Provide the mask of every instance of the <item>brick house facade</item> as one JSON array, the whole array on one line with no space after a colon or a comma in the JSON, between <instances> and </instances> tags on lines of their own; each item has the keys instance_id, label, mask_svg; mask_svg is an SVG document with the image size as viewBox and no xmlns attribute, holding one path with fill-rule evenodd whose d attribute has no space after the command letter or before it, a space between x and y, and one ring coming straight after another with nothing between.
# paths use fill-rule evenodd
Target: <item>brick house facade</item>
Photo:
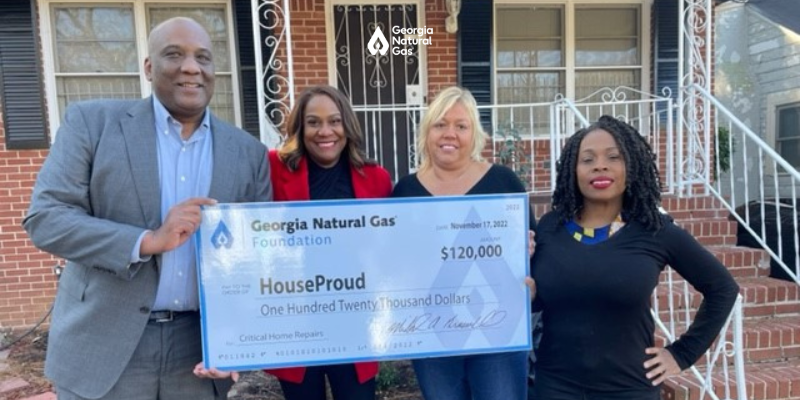
<instances>
[{"instance_id":1,"label":"brick house facade","mask_svg":"<svg viewBox=\"0 0 800 400\"><path fill-rule=\"evenodd\" d=\"M3 109L12 99L4 98L3 84L0 80L0 134L0 210L0 329L16 329L31 326L47 311L55 292L56 278L52 270L59 260L34 248L21 227L21 222L27 210L36 174L48 153L47 146L29 146L25 149L8 145L11 134L5 129L6 116ZM460 84L471 89L481 104L497 104L502 90L493 65L500 53L492 53L497 43L492 36L501 34L493 26L496 18L512 18L514 13L507 10L501 17L491 0L463 0L458 33L447 33L444 23L449 14L444 0L410 0L424 9L421 20L432 31L430 45L425 49L423 80L426 99L430 100L444 87ZM329 16L325 9L333 4L357 4L349 0L291 0L291 27L295 93L315 84L330 84L337 80L331 76L330 42L331 38ZM676 84L677 78L668 57L659 52L677 43L673 9L657 13L655 7L675 7L676 2L652 2L644 0L618 0L621 5L637 12L642 37L636 38L640 51L637 78L642 90ZM53 37L42 37L44 31L51 35L54 16L42 17L47 13L53 13L54 7L69 6L72 0L16 0L5 3L29 7L34 11L32 32L38 44L37 74L42 85L40 96L44 98L41 114L45 130L42 142L49 143L53 136L52 127L56 126L63 100L54 91L56 81L70 77L55 76L52 60L47 59L55 46ZM533 155L532 173L536 182L549 182L550 143L546 138L523 144L526 153ZM229 34L238 34L237 41L230 40L244 50L243 38L253 31L247 27L236 32L236 25L249 20L250 0L231 0L215 3L232 14ZM597 0L558 0L562 5L555 8L564 17L581 1L602 8L604 2ZM239 72L240 87L233 90L245 99L247 90L243 72ZM244 99L238 111L244 114L253 113L253 104ZM562 68L557 70L563 85L575 71ZM259 126L249 125L246 114L239 124L256 135ZM566 18L565 29L574 29L575 21ZM151 0L125 0L145 9L141 4ZM14 61L0 58L0 74L4 65ZM509 2L505 6L520 7L521 2ZM185 0L174 0L180 5L193 4ZM144 40L140 32L136 40L143 44ZM7 11L0 7L0 20ZM245 60L245 51L240 51L240 59ZM77 7L86 7L85 3L75 2ZM529 3L551 3L538 0ZM221 95L219 83L216 97ZM4 43L0 40L0 52Z\"/></svg>"}]
</instances>

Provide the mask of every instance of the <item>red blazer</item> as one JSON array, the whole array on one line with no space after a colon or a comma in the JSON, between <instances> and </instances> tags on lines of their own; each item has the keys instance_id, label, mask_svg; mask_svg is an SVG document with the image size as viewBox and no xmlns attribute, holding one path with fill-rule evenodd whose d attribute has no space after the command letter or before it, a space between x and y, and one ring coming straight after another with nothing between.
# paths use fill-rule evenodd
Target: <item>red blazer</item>
<instances>
[{"instance_id":1,"label":"red blazer","mask_svg":"<svg viewBox=\"0 0 800 400\"><path fill-rule=\"evenodd\" d=\"M271 173L271 182L274 190L273 201L286 201L309 200L310 196L307 162L305 157L301 159L296 171L292 172L281 162L276 151L272 149L269 154ZM353 189L356 198L380 198L390 196L392 185L388 172L380 166L374 165L365 165L360 172L351 166L351 173ZM304 378L306 367L291 367L285 368L265 370L265 372L272 374L282 380L295 383L301 383ZM378 362L362 362L354 364L359 382L363 383L377 375L378 369Z\"/></svg>"}]
</instances>

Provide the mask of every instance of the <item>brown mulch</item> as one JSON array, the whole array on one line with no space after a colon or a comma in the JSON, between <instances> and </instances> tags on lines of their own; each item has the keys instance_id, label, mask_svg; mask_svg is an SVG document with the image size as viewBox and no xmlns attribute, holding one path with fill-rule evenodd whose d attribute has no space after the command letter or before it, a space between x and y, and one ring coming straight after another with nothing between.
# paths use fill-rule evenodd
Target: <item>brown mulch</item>
<instances>
[{"instance_id":1,"label":"brown mulch","mask_svg":"<svg viewBox=\"0 0 800 400\"><path fill-rule=\"evenodd\" d=\"M29 386L0 396L4 400L18 400L53 390L52 385L43 375L44 360L47 344L47 332L34 332L11 347L7 361L9 368L5 371L0 371L0 381L16 377L21 378L28 382ZM377 379L378 392L377 400L422 400L410 362L406 361L397 361L381 363L381 371ZM234 386L229 395L228 400L283 400L279 384L275 378L259 371L243 373L239 381Z\"/></svg>"},{"instance_id":2,"label":"brown mulch","mask_svg":"<svg viewBox=\"0 0 800 400\"><path fill-rule=\"evenodd\" d=\"M8 365L8 369L4 371L0 371L0 381L17 377L26 381L30 385L25 387L0 396L4 400L16 400L25 398L53 390L51 384L43 375L44 360L47 344L47 337L46 333L34 332L21 340L8 349L9 355L6 361ZM0 341L0 344L5 344L5 342Z\"/></svg>"}]
</instances>

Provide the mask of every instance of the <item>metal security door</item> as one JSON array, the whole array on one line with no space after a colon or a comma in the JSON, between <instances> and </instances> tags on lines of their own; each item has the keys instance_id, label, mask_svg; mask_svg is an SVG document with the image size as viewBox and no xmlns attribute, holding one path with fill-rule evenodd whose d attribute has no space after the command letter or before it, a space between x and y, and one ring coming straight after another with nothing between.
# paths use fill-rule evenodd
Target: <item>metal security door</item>
<instances>
[{"instance_id":1,"label":"metal security door","mask_svg":"<svg viewBox=\"0 0 800 400\"><path fill-rule=\"evenodd\" d=\"M367 155L387 169L395 180L408 174L415 167L414 150L414 136L424 98L420 73L424 52L424 45L397 41L414 35L408 35L409 30L418 28L420 17L418 4L406 2L401 4L369 5L347 4L333 4L332 17L334 52L332 74L335 78L335 85L348 96L357 112L363 130ZM375 35L378 28L382 34ZM407 34L398 33L402 30Z\"/></svg>"}]
</instances>

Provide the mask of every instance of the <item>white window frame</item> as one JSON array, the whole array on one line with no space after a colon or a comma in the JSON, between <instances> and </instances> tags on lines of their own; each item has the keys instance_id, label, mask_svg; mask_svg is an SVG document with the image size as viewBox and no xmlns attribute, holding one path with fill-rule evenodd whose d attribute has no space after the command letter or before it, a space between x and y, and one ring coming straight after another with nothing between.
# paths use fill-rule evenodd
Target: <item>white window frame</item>
<instances>
[{"instance_id":1,"label":"white window frame","mask_svg":"<svg viewBox=\"0 0 800 400\"><path fill-rule=\"evenodd\" d=\"M650 92L651 58L651 14L652 0L498 0L494 3L492 43L492 101L497 104L497 50L498 46L497 27L497 8L508 5L536 5L559 6L563 7L565 20L564 43L565 43L564 66L559 68L564 70L565 90L564 97L575 100L575 74L576 70L575 59L575 22L576 6L591 5L636 5L641 7L640 23L641 29L641 88L635 88L645 92ZM616 66L605 66L601 69L614 69ZM635 69L625 65L625 69Z\"/></svg>"},{"instance_id":2,"label":"white window frame","mask_svg":"<svg viewBox=\"0 0 800 400\"><path fill-rule=\"evenodd\" d=\"M782 156L778 151L777 146L777 113L779 108L798 103L800 103L800 91L795 89L791 90L768 94L766 97L766 115L765 134L761 137L764 137L766 142L771 145L775 152ZM771 162L767 167L767 173L774 174L774 169ZM787 174L785 171L778 174L783 175Z\"/></svg>"},{"instance_id":3,"label":"white window frame","mask_svg":"<svg viewBox=\"0 0 800 400\"><path fill-rule=\"evenodd\" d=\"M114 6L131 4L134 14L135 41L136 45L142 98L146 98L152 94L151 83L144 77L144 61L147 56L147 41L150 29L146 26L148 5L215 5L224 7L227 19L228 37L231 58L229 62L231 73L235 126L242 127L242 114L240 96L238 48L235 35L233 18L231 6L229 1L212 0L169 0L165 1L151 0L120 0L116 1L100 0L83 0L79 1L63 0L37 0L37 6L40 14L39 33L41 40L45 97L49 122L51 144L55 139L56 134L61 122L60 112L58 106L53 39L51 8L52 4L63 4L73 6L94 6L106 4Z\"/></svg>"}]
</instances>

